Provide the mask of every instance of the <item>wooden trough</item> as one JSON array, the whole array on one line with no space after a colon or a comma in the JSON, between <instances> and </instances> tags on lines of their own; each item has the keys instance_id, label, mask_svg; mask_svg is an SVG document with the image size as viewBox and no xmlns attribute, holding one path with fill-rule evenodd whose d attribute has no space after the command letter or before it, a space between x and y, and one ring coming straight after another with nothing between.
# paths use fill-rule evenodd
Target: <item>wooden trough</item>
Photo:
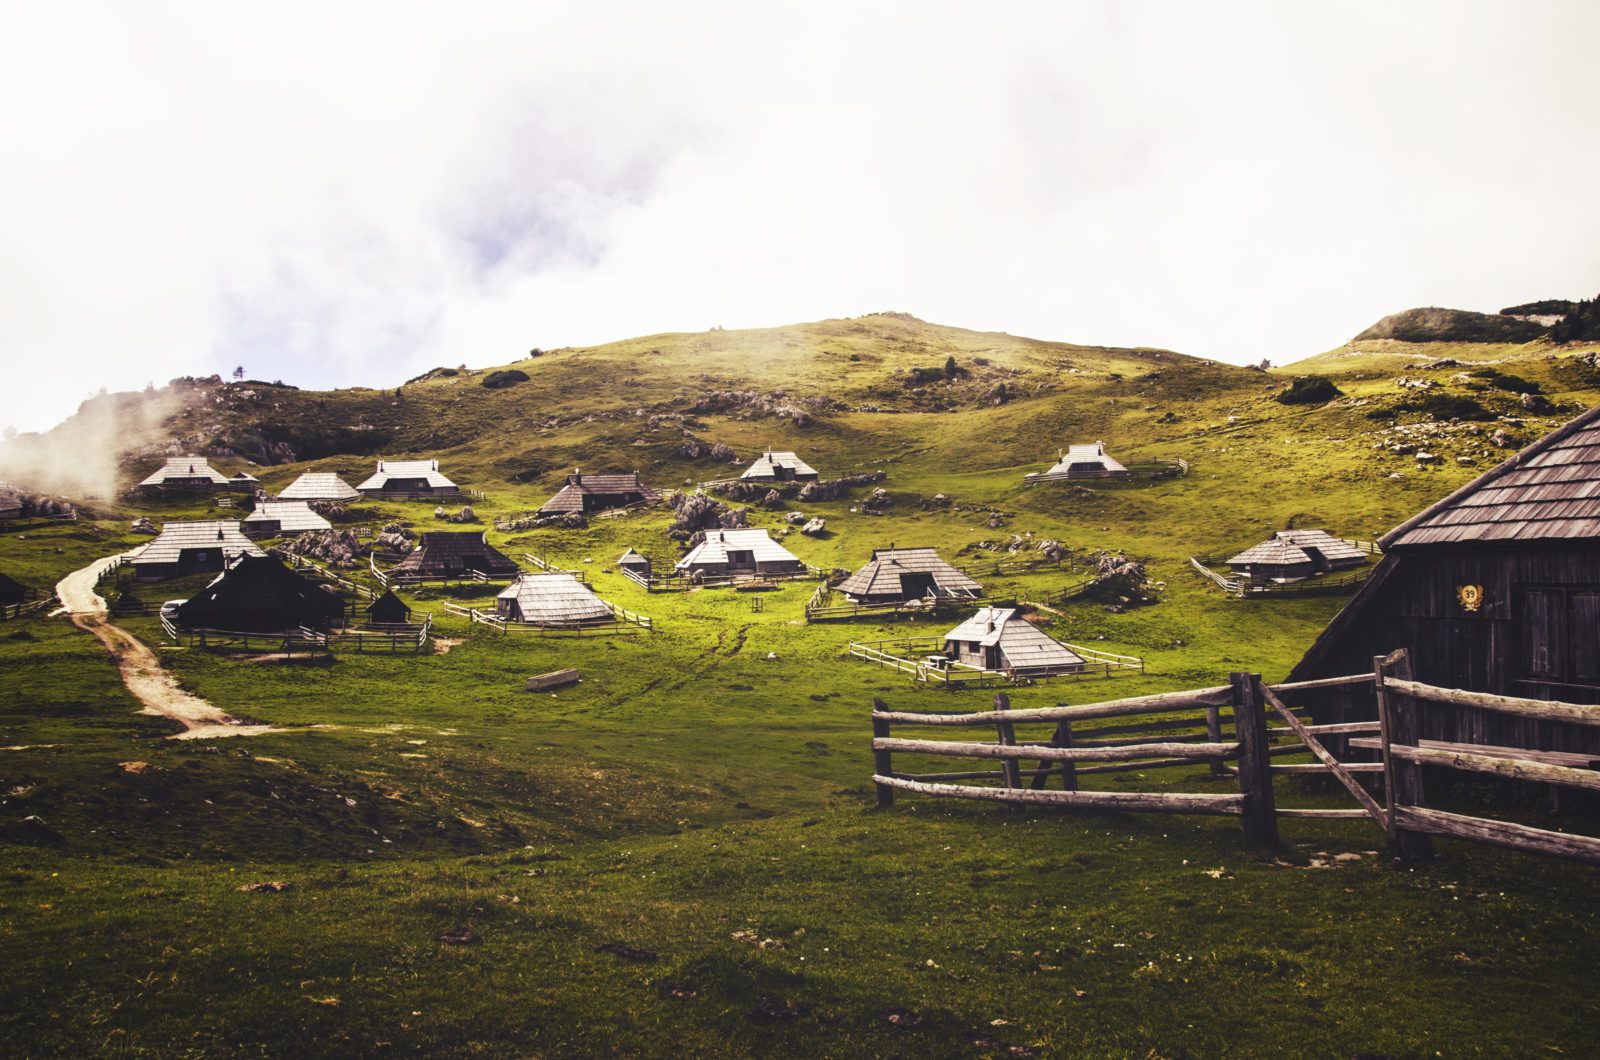
<instances>
[{"instance_id":1,"label":"wooden trough","mask_svg":"<svg viewBox=\"0 0 1600 1060\"><path fill-rule=\"evenodd\" d=\"M525 690L531 692L540 692L575 684L581 682L581 672L575 668L569 668L549 672L527 678L525 682Z\"/></svg>"}]
</instances>

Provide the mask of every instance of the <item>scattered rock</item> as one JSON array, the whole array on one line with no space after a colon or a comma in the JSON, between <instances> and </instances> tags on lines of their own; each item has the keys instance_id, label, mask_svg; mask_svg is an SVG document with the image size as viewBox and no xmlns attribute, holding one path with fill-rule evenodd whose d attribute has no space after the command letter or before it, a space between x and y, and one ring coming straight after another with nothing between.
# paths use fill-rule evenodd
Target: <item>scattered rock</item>
<instances>
[{"instance_id":1,"label":"scattered rock","mask_svg":"<svg viewBox=\"0 0 1600 1060\"><path fill-rule=\"evenodd\" d=\"M243 893L280 893L288 890L290 885L283 881L272 880L249 883L240 886L238 890Z\"/></svg>"},{"instance_id":2,"label":"scattered rock","mask_svg":"<svg viewBox=\"0 0 1600 1060\"><path fill-rule=\"evenodd\" d=\"M613 941L599 945L595 948L595 952L606 953L634 963L653 963L658 960L658 955L653 951L639 947L635 947L620 941Z\"/></svg>"},{"instance_id":3,"label":"scattered rock","mask_svg":"<svg viewBox=\"0 0 1600 1060\"><path fill-rule=\"evenodd\" d=\"M821 516L810 519L800 529L800 533L810 536L816 536L826 532L826 520Z\"/></svg>"},{"instance_id":4,"label":"scattered rock","mask_svg":"<svg viewBox=\"0 0 1600 1060\"><path fill-rule=\"evenodd\" d=\"M694 999L698 994L698 988L692 984L684 982L662 981L657 988L658 995L664 999L681 1000Z\"/></svg>"},{"instance_id":5,"label":"scattered rock","mask_svg":"<svg viewBox=\"0 0 1600 1060\"><path fill-rule=\"evenodd\" d=\"M142 774L149 770L150 766L148 762L140 761L127 761L119 763L120 767L126 772L130 774Z\"/></svg>"},{"instance_id":6,"label":"scattered rock","mask_svg":"<svg viewBox=\"0 0 1600 1060\"><path fill-rule=\"evenodd\" d=\"M783 1021L797 1019L806 1013L804 1008L784 999L767 996L761 996L749 1014L752 1019Z\"/></svg>"},{"instance_id":7,"label":"scattered rock","mask_svg":"<svg viewBox=\"0 0 1600 1060\"><path fill-rule=\"evenodd\" d=\"M462 946L475 944L480 941L476 933L469 928L462 927L443 932L436 936L438 942L448 945Z\"/></svg>"}]
</instances>

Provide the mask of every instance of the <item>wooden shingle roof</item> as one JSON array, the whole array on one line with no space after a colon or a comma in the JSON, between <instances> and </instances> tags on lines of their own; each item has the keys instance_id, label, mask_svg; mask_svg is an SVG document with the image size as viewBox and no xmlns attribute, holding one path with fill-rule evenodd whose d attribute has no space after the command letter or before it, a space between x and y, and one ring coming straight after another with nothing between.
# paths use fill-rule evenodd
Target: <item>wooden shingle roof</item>
<instances>
[{"instance_id":1,"label":"wooden shingle roof","mask_svg":"<svg viewBox=\"0 0 1600 1060\"><path fill-rule=\"evenodd\" d=\"M817 471L791 451L769 451L760 456L742 473L741 478L748 479L770 479L776 477L778 467L790 468L795 475L818 475Z\"/></svg>"},{"instance_id":2,"label":"wooden shingle roof","mask_svg":"<svg viewBox=\"0 0 1600 1060\"><path fill-rule=\"evenodd\" d=\"M1293 542L1276 537L1251 547L1227 560L1229 566L1246 565L1263 565L1286 566L1310 563L1312 557Z\"/></svg>"},{"instance_id":3,"label":"wooden shingle roof","mask_svg":"<svg viewBox=\"0 0 1600 1060\"><path fill-rule=\"evenodd\" d=\"M516 600L521 622L536 625L565 625L608 620L613 616L609 605L568 573L524 573L499 594L499 599Z\"/></svg>"},{"instance_id":4,"label":"wooden shingle roof","mask_svg":"<svg viewBox=\"0 0 1600 1060\"><path fill-rule=\"evenodd\" d=\"M305 472L278 494L281 500L304 500L351 501L360 498L360 492L333 473Z\"/></svg>"},{"instance_id":5,"label":"wooden shingle roof","mask_svg":"<svg viewBox=\"0 0 1600 1060\"><path fill-rule=\"evenodd\" d=\"M1081 667L1086 660L1023 618L1012 608L981 608L970 618L944 635L945 641L975 642L987 647L999 645L1008 665L1016 669Z\"/></svg>"},{"instance_id":6,"label":"wooden shingle roof","mask_svg":"<svg viewBox=\"0 0 1600 1060\"><path fill-rule=\"evenodd\" d=\"M1600 538L1600 407L1596 407L1536 442L1379 539L1385 550L1475 543Z\"/></svg>"},{"instance_id":7,"label":"wooden shingle roof","mask_svg":"<svg viewBox=\"0 0 1600 1060\"><path fill-rule=\"evenodd\" d=\"M328 519L311 509L306 501L269 501L258 503L256 508L242 521L247 530L265 522L275 522L279 524L279 532L287 534L332 529Z\"/></svg>"},{"instance_id":8,"label":"wooden shingle roof","mask_svg":"<svg viewBox=\"0 0 1600 1060\"><path fill-rule=\"evenodd\" d=\"M938 592L949 595L976 595L982 592L981 585L940 557L933 547L874 550L871 560L837 587L841 592L855 596L897 594L901 593L901 575L907 573L932 573Z\"/></svg>"},{"instance_id":9,"label":"wooden shingle roof","mask_svg":"<svg viewBox=\"0 0 1600 1060\"><path fill-rule=\"evenodd\" d=\"M486 536L482 531L455 532L449 531L430 531L421 534L418 547L396 565L395 570L428 576L451 574L472 570L489 576L504 577L516 575L520 570L516 563L488 543Z\"/></svg>"},{"instance_id":10,"label":"wooden shingle roof","mask_svg":"<svg viewBox=\"0 0 1600 1060\"><path fill-rule=\"evenodd\" d=\"M205 457L189 455L168 458L164 464L149 476L140 482L140 486L160 486L170 479L186 480L200 478L209 480L213 485L226 485L229 481L227 477L211 467Z\"/></svg>"},{"instance_id":11,"label":"wooden shingle roof","mask_svg":"<svg viewBox=\"0 0 1600 1060\"><path fill-rule=\"evenodd\" d=\"M727 564L732 551L752 551L754 562L761 564L792 563L801 564L801 560L770 536L767 530L759 528L737 529L715 529L703 531L702 538L675 566L680 570L691 570L696 567L711 564Z\"/></svg>"},{"instance_id":12,"label":"wooden shingle roof","mask_svg":"<svg viewBox=\"0 0 1600 1060\"><path fill-rule=\"evenodd\" d=\"M358 490L382 490L391 479L407 480L424 479L429 488L435 489L455 487L454 483L440 472L437 459L400 461L394 460L380 460L373 475L358 485Z\"/></svg>"},{"instance_id":13,"label":"wooden shingle roof","mask_svg":"<svg viewBox=\"0 0 1600 1060\"><path fill-rule=\"evenodd\" d=\"M265 556L264 552L245 536L238 521L220 520L178 521L164 523L159 535L144 546L130 562L136 566L171 564L180 562L183 551L219 549L229 561L240 555Z\"/></svg>"},{"instance_id":14,"label":"wooden shingle roof","mask_svg":"<svg viewBox=\"0 0 1600 1060\"><path fill-rule=\"evenodd\" d=\"M580 513L585 510L584 495L614 497L638 494L643 502L653 503L661 498L659 494L643 484L637 472L600 474L573 474L558 492L539 509L540 515Z\"/></svg>"},{"instance_id":15,"label":"wooden shingle roof","mask_svg":"<svg viewBox=\"0 0 1600 1060\"><path fill-rule=\"evenodd\" d=\"M1066 474L1075 465L1097 465L1107 472L1122 472L1127 470L1125 466L1107 454L1103 441L1089 444L1073 444L1068 446L1067 450L1046 474Z\"/></svg>"}]
</instances>

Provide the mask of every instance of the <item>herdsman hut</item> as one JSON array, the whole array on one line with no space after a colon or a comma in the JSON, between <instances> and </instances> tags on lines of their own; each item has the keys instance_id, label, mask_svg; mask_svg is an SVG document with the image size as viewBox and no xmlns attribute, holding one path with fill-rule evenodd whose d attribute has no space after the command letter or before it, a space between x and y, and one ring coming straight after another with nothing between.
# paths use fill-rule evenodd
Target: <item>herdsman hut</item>
<instances>
[{"instance_id":1,"label":"herdsman hut","mask_svg":"<svg viewBox=\"0 0 1600 1060\"><path fill-rule=\"evenodd\" d=\"M689 576L700 575L705 577L776 576L803 574L807 569L805 563L769 536L765 529L715 529L698 532L691 540L691 550L675 565L678 572Z\"/></svg>"},{"instance_id":2,"label":"herdsman hut","mask_svg":"<svg viewBox=\"0 0 1600 1060\"><path fill-rule=\"evenodd\" d=\"M32 591L6 574L0 573L0 606L7 607L19 604L32 597Z\"/></svg>"},{"instance_id":3,"label":"herdsman hut","mask_svg":"<svg viewBox=\"0 0 1600 1060\"><path fill-rule=\"evenodd\" d=\"M768 450L760 455L741 475L741 481L757 483L798 481L802 482L819 480L819 473L793 452Z\"/></svg>"},{"instance_id":4,"label":"herdsman hut","mask_svg":"<svg viewBox=\"0 0 1600 1060\"><path fill-rule=\"evenodd\" d=\"M1284 530L1275 532L1268 540L1234 556L1226 562L1233 571L1255 582L1291 583L1339 570L1358 568L1365 565L1366 557L1359 548L1322 530Z\"/></svg>"},{"instance_id":5,"label":"herdsman hut","mask_svg":"<svg viewBox=\"0 0 1600 1060\"><path fill-rule=\"evenodd\" d=\"M1071 479L1086 479L1125 478L1129 476L1129 471L1125 466L1108 455L1104 443L1098 441L1091 444L1079 444L1069 445L1065 453L1058 452L1058 462L1045 473L1045 477L1063 477Z\"/></svg>"},{"instance_id":6,"label":"herdsman hut","mask_svg":"<svg viewBox=\"0 0 1600 1060\"><path fill-rule=\"evenodd\" d=\"M932 547L894 548L874 550L871 560L837 587L849 599L858 604L899 604L927 598L978 598L983 590L979 583L941 558Z\"/></svg>"},{"instance_id":7,"label":"herdsman hut","mask_svg":"<svg viewBox=\"0 0 1600 1060\"><path fill-rule=\"evenodd\" d=\"M637 472L586 475L576 469L561 489L538 510L541 516L576 514L585 515L659 501L661 495L643 484Z\"/></svg>"},{"instance_id":8,"label":"herdsman hut","mask_svg":"<svg viewBox=\"0 0 1600 1060\"><path fill-rule=\"evenodd\" d=\"M278 494L279 500L324 501L346 503L360 499L361 493L355 487L351 486L335 473L305 472Z\"/></svg>"},{"instance_id":9,"label":"herdsman hut","mask_svg":"<svg viewBox=\"0 0 1600 1060\"><path fill-rule=\"evenodd\" d=\"M374 626L401 625L409 623L411 610L403 600L391 590L387 590L376 598L366 609L367 621Z\"/></svg>"},{"instance_id":10,"label":"herdsman hut","mask_svg":"<svg viewBox=\"0 0 1600 1060\"><path fill-rule=\"evenodd\" d=\"M555 628L577 628L613 622L611 607L569 573L524 573L496 597L496 613L505 620L536 626Z\"/></svg>"},{"instance_id":11,"label":"herdsman hut","mask_svg":"<svg viewBox=\"0 0 1600 1060\"><path fill-rule=\"evenodd\" d=\"M952 661L979 669L1008 672L1017 676L1039 677L1081 672L1086 666L1084 659L1021 617L1015 608L983 608L967 620L944 635L944 655Z\"/></svg>"},{"instance_id":12,"label":"herdsman hut","mask_svg":"<svg viewBox=\"0 0 1600 1060\"><path fill-rule=\"evenodd\" d=\"M477 573L492 578L513 577L521 571L517 564L488 543L485 532L477 531L456 532L437 531L421 533L417 548L393 568L397 576L419 578L461 578Z\"/></svg>"},{"instance_id":13,"label":"herdsman hut","mask_svg":"<svg viewBox=\"0 0 1600 1060\"><path fill-rule=\"evenodd\" d=\"M0 483L0 521L7 521L21 518L24 512L23 495L21 490L9 483Z\"/></svg>"},{"instance_id":14,"label":"herdsman hut","mask_svg":"<svg viewBox=\"0 0 1600 1060\"><path fill-rule=\"evenodd\" d=\"M1596 408L1542 439L1385 535L1379 542L1386 554L1364 586L1327 628L1288 678L1294 681L1372 671L1374 657L1405 647L1419 681L1446 687L1540 699L1600 704L1600 408ZM1422 703L1421 736L1427 739L1600 753L1600 729L1528 720L1507 715ZM1371 695L1320 695L1317 721L1366 720L1376 715Z\"/></svg>"},{"instance_id":15,"label":"herdsman hut","mask_svg":"<svg viewBox=\"0 0 1600 1060\"><path fill-rule=\"evenodd\" d=\"M191 456L169 457L163 465L139 483L138 490L147 495L158 495L171 492L208 492L228 490L230 483L228 477L211 467L204 456Z\"/></svg>"},{"instance_id":16,"label":"herdsman hut","mask_svg":"<svg viewBox=\"0 0 1600 1060\"><path fill-rule=\"evenodd\" d=\"M246 534L254 536L290 536L307 532L331 529L331 522L310 508L305 501L267 501L258 503L255 509L243 521L243 528Z\"/></svg>"},{"instance_id":17,"label":"herdsman hut","mask_svg":"<svg viewBox=\"0 0 1600 1060\"><path fill-rule=\"evenodd\" d=\"M460 488L440 472L438 461L429 459L403 461L379 460L374 474L355 487L364 496L379 498L426 498L459 496Z\"/></svg>"},{"instance_id":18,"label":"herdsman hut","mask_svg":"<svg viewBox=\"0 0 1600 1060\"><path fill-rule=\"evenodd\" d=\"M165 523L159 535L148 543L129 561L139 579L150 580L211 571L221 571L241 555L264 556L264 552L246 537L237 521L209 520L205 521L177 521Z\"/></svg>"},{"instance_id":19,"label":"herdsman hut","mask_svg":"<svg viewBox=\"0 0 1600 1060\"><path fill-rule=\"evenodd\" d=\"M652 572L652 564L649 558L639 553L631 547L617 559L617 566L620 571L633 575L638 578L648 579Z\"/></svg>"},{"instance_id":20,"label":"herdsman hut","mask_svg":"<svg viewBox=\"0 0 1600 1060\"><path fill-rule=\"evenodd\" d=\"M211 629L242 632L279 632L298 628L327 629L341 625L344 609L344 600L328 588L299 575L271 556L242 554L222 574L178 608L178 624L189 629Z\"/></svg>"}]
</instances>

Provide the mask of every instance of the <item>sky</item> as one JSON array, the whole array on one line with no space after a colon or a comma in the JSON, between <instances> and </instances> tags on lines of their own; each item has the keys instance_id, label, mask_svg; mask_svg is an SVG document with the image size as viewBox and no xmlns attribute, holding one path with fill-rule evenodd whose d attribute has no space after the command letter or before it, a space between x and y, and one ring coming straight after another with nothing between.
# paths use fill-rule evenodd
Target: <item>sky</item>
<instances>
[{"instance_id":1,"label":"sky","mask_svg":"<svg viewBox=\"0 0 1600 1060\"><path fill-rule=\"evenodd\" d=\"M307 387L395 384L434 365L507 363L528 351L662 332L764 326L897 309L940 323L1082 343L1158 346L1232 362L1286 362L1334 347L1385 314L1421 304L1476 309L1600 292L1600 64L1592 62L1600 5L1586 2L1180 3L543 3L135 4L13 0L0 6L0 426L43 430L92 393L232 370Z\"/></svg>"}]
</instances>

